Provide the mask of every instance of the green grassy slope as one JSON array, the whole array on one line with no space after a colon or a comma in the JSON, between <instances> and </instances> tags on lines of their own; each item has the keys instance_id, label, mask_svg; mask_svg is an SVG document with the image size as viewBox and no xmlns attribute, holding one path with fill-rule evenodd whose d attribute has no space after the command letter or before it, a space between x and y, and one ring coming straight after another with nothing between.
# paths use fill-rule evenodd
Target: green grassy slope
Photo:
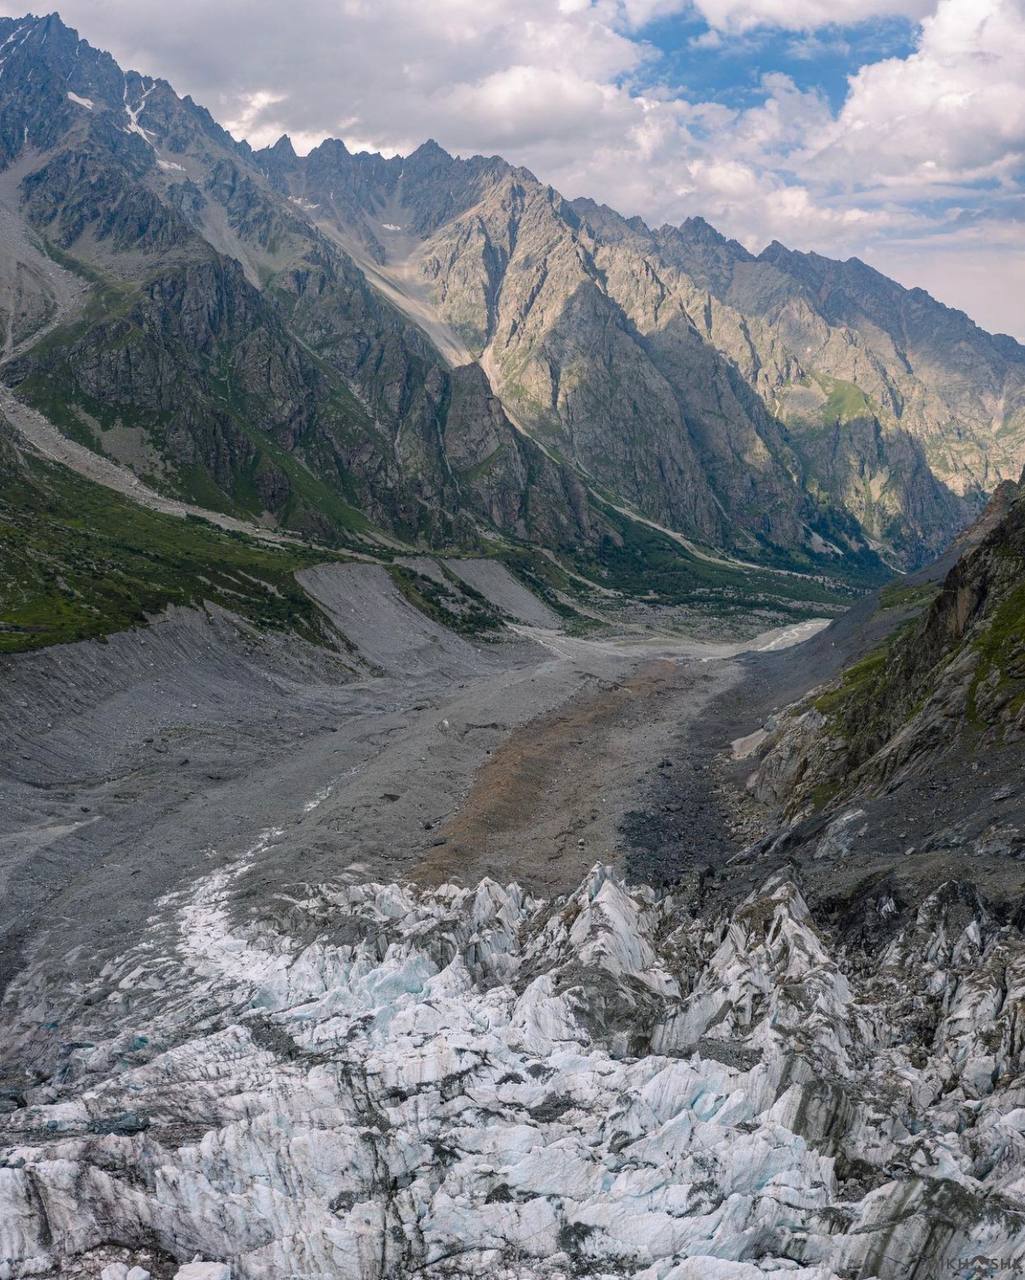
<instances>
[{"instance_id":1,"label":"green grassy slope","mask_svg":"<svg viewBox=\"0 0 1025 1280\"><path fill-rule=\"evenodd\" d=\"M181 519L152 512L59 466L16 455L9 445L0 452L0 652L12 652L103 635L142 623L169 605L202 606L206 601L220 605L262 627L292 630L314 641L327 636L321 613L293 579L295 570L324 560L326 553L298 546L272 546L216 528L196 518Z\"/></svg>"}]
</instances>

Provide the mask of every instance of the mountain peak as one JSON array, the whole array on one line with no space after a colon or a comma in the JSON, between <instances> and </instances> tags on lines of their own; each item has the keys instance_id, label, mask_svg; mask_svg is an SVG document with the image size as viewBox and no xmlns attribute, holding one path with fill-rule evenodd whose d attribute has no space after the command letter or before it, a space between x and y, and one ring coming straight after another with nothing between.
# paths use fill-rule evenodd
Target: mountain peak
<instances>
[{"instance_id":1,"label":"mountain peak","mask_svg":"<svg viewBox=\"0 0 1025 1280\"><path fill-rule=\"evenodd\" d=\"M31 28L24 33L29 40L38 39L40 44L51 36L67 36L77 42L79 38L78 32L64 22L59 13L55 11L42 15L28 13L19 18L11 18L4 20L16 29L24 30L27 25Z\"/></svg>"},{"instance_id":2,"label":"mountain peak","mask_svg":"<svg viewBox=\"0 0 1025 1280\"><path fill-rule=\"evenodd\" d=\"M686 218L680 225L679 230L694 239L710 243L723 244L727 243L726 238L704 218L700 214Z\"/></svg>"},{"instance_id":3,"label":"mountain peak","mask_svg":"<svg viewBox=\"0 0 1025 1280\"><path fill-rule=\"evenodd\" d=\"M791 250L777 239L773 239L758 255L758 259L762 261L774 262L794 256L795 251Z\"/></svg>"},{"instance_id":4,"label":"mountain peak","mask_svg":"<svg viewBox=\"0 0 1025 1280\"><path fill-rule=\"evenodd\" d=\"M350 153L344 143L338 138L326 138L309 152L306 160L311 160L315 163L332 160L342 162L350 157ZM282 158L288 158L280 153L275 153ZM273 149L269 149L268 155L273 153ZM274 146L276 147L280 145L281 140Z\"/></svg>"},{"instance_id":5,"label":"mountain peak","mask_svg":"<svg viewBox=\"0 0 1025 1280\"><path fill-rule=\"evenodd\" d=\"M298 158L291 140L287 133L281 136L267 151L268 154L278 159L285 160L293 160Z\"/></svg>"},{"instance_id":6,"label":"mountain peak","mask_svg":"<svg viewBox=\"0 0 1025 1280\"><path fill-rule=\"evenodd\" d=\"M408 159L433 160L452 160L453 158L435 139L429 138L411 153Z\"/></svg>"}]
</instances>

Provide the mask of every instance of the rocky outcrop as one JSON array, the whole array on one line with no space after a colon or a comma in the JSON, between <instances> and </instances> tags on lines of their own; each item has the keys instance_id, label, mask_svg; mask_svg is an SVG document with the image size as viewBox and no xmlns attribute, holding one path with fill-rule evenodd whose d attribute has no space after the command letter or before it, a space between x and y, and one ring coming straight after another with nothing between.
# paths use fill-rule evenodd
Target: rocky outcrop
<instances>
[{"instance_id":1,"label":"rocky outcrop","mask_svg":"<svg viewBox=\"0 0 1025 1280\"><path fill-rule=\"evenodd\" d=\"M650 1280L748 1280L777 1269L810 1280L851 1276L953 1280L985 1257L989 1277L1011 1280L1023 1263L1020 1082L1025 945L1018 929L998 923L972 889L949 883L909 913L890 903L885 946L844 946L816 925L795 883L776 877L723 918L691 920L674 900L629 887L598 866L571 897L546 903L493 883L430 891L380 884L306 886L247 919L232 903L247 874L244 862L159 903L147 942L108 966L95 988L45 991L29 972L10 995L17 1015L11 1049L32 1056L33 1076L8 1102L0 1183L0 1255L5 1276L48 1275L115 1243L130 1261L146 1247L183 1260L198 1254L225 1262L233 1276L589 1276L628 1273ZM43 1005L52 1035L38 1028Z\"/></svg>"},{"instance_id":2,"label":"rocky outcrop","mask_svg":"<svg viewBox=\"0 0 1025 1280\"><path fill-rule=\"evenodd\" d=\"M1006 481L962 544L968 546L946 576L934 600L923 612L826 686L820 687L781 718L768 738L752 786L758 797L795 815L812 803L895 787L911 773L934 768L939 760L957 755L964 759L1025 737L1025 502L1020 485ZM915 586L890 588L899 604L901 593L915 595Z\"/></svg>"}]
</instances>

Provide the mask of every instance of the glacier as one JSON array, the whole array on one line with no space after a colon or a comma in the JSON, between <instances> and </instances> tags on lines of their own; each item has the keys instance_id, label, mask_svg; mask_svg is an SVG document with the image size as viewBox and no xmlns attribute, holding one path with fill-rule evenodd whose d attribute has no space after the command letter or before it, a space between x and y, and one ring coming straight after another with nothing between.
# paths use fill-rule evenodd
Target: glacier
<instances>
[{"instance_id":1,"label":"glacier","mask_svg":"<svg viewBox=\"0 0 1025 1280\"><path fill-rule=\"evenodd\" d=\"M168 1275L264 1280L286 1277L487 1277L491 1280L757 1280L769 1274L800 1280L1010 1280L1025 1273L1025 943L1015 924L997 917L968 885L946 883L915 909L901 909L884 890L858 904L856 922L814 918L795 875L777 874L736 907L703 917L685 897L629 885L611 868L597 864L575 892L546 902L513 885L311 884L253 905L242 891L251 868L244 860L156 903L144 941L128 947L93 983L30 964L7 992L9 1049L29 1074L0 1123L0 1277Z\"/></svg>"}]
</instances>

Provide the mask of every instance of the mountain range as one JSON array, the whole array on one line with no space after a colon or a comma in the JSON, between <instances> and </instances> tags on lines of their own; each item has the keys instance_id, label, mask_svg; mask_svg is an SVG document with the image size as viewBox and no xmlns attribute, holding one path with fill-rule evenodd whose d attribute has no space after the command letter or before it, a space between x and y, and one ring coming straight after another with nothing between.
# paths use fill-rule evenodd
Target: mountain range
<instances>
[{"instance_id":1,"label":"mountain range","mask_svg":"<svg viewBox=\"0 0 1025 1280\"><path fill-rule=\"evenodd\" d=\"M203 108L162 80L125 70L53 16L0 20L0 319L5 335L2 382L70 437L128 468L154 490L217 511L342 545L368 536L432 546L529 545L598 569L639 536L654 533L686 555L698 544L746 561L837 576L877 576L930 559L983 507L987 493L1025 465L1025 349L1010 337L990 335L920 290L907 290L855 259L840 263L773 244L756 257L699 219L656 229L588 200L570 200L500 157L457 159L430 141L405 158L356 153L332 139L300 158L287 138L260 152L230 137Z\"/></svg>"}]
</instances>

